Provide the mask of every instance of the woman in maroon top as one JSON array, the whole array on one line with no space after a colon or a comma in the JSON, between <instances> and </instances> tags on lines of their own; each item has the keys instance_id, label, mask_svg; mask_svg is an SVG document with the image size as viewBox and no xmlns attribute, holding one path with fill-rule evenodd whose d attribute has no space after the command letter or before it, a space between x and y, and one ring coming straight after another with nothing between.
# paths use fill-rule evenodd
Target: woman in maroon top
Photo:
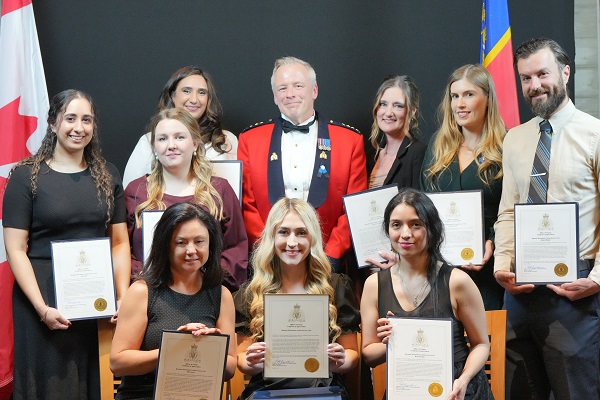
<instances>
[{"instance_id":1,"label":"woman in maroon top","mask_svg":"<svg viewBox=\"0 0 600 400\"><path fill-rule=\"evenodd\" d=\"M200 129L197 122L187 111L180 109L167 109L156 114L151 121L151 141L154 157L151 174L132 181L125 190L128 219L128 226L132 250L132 278L141 272L143 260L142 229L142 212L149 210L164 210L170 205L186 201L197 203L204 208L220 222L224 244L221 260L221 265L227 273L223 284L232 291L237 290L241 284L247 280L247 238L239 201L229 183L224 179L212 175L212 166L204 156Z\"/></svg>"}]
</instances>

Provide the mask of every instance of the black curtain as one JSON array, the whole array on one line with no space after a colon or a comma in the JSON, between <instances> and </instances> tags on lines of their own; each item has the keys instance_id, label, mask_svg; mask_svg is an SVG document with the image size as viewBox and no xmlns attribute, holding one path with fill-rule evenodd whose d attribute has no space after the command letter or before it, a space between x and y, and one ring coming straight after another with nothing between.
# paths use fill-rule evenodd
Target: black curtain
<instances>
[{"instance_id":1,"label":"black curtain","mask_svg":"<svg viewBox=\"0 0 600 400\"><path fill-rule=\"evenodd\" d=\"M130 153L156 108L160 91L171 74L182 65L197 64L212 75L225 113L224 126L236 134L251 124L278 115L269 86L273 60L283 55L293 55L309 61L317 72L319 91L316 108L329 117L356 127L367 135L372 122L371 111L375 91L384 77L391 73L408 74L415 78L422 95L422 135L426 141L436 129L437 121L435 114L448 75L462 64L479 62L481 0L423 0L407 1L309 0L301 1L279 0L218 0L155 0L101 1L79 0L43 1L33 0L49 96L67 88L86 90L94 97L99 110L100 134L105 157L122 171ZM514 48L530 37L547 36L558 41L574 59L574 13L572 0L515 0L509 0L509 7ZM532 116L521 100L521 121L525 121ZM573 78L569 87L573 95Z\"/></svg>"}]
</instances>

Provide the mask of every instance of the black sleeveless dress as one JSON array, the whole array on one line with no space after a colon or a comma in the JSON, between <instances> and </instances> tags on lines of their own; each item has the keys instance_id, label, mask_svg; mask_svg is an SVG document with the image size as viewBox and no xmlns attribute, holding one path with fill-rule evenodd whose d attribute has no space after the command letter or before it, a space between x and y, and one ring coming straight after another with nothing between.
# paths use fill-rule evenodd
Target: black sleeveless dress
<instances>
[{"instance_id":1,"label":"black sleeveless dress","mask_svg":"<svg viewBox=\"0 0 600 400\"><path fill-rule=\"evenodd\" d=\"M51 242L59 240L87 239L106 236L107 203L99 200L96 187L89 168L80 172L63 173L52 170L46 163L41 163L37 180L37 190L34 197L31 185L31 164L15 168L5 190L3 209L3 226L28 231L27 255L31 263L35 279L45 303L52 307L56 306L51 248ZM64 400L100 400L100 389L97 323L95 319L72 321L72 325L66 330L51 330L43 323L31 303L16 282L13 291L14 358L14 400ZM122 187L118 171L112 164L107 163L106 168L111 175L114 198L109 224L126 223L126 213Z\"/></svg>"},{"instance_id":2,"label":"black sleeveless dress","mask_svg":"<svg viewBox=\"0 0 600 400\"><path fill-rule=\"evenodd\" d=\"M378 272L378 306L379 318L386 318L387 311L391 311L396 317L413 318L448 318L452 319L454 358L453 375L456 380L462 373L469 351L464 334L464 326L454 315L450 298L449 281L453 267L444 263L440 269L433 288L421 303L413 311L405 311L400 304L394 292L391 276L391 268ZM483 368L469 382L464 400L487 400L493 398L487 377ZM431 294L435 292L435 300Z\"/></svg>"},{"instance_id":3,"label":"black sleeveless dress","mask_svg":"<svg viewBox=\"0 0 600 400\"><path fill-rule=\"evenodd\" d=\"M209 327L215 327L220 311L222 286L217 285L213 287L202 287L198 293L191 295L182 294L174 291L168 287L156 289L148 287L148 325L140 350L153 350L159 348L162 330L175 330L180 326L190 322L200 322ZM138 399L151 400L153 396L155 380L155 371L144 375L134 376L123 376L115 399Z\"/></svg>"}]
</instances>

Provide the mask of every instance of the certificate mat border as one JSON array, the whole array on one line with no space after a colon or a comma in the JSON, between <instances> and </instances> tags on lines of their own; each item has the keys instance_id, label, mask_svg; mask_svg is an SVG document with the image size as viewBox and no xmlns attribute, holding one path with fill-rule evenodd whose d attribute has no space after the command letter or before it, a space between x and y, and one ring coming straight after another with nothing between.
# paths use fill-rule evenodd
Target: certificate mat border
<instances>
[{"instance_id":1,"label":"certificate mat border","mask_svg":"<svg viewBox=\"0 0 600 400\"><path fill-rule=\"evenodd\" d=\"M206 337L222 337L225 342L225 355L223 364L223 368L221 372L221 386L218 392L218 396L214 399L208 399L211 400L217 400L221 399L222 395L224 382L224 378L226 371L227 360L229 353L230 334L225 334L213 333L215 334L200 335L199 338ZM160 400L157 396L158 378L158 374L160 367L161 358L162 350L162 344L165 334L191 334L193 333L190 331L162 330L161 336L161 340L159 346L159 353L157 362L157 366L155 372L155 377L153 395L153 399Z\"/></svg>"},{"instance_id":2,"label":"certificate mat border","mask_svg":"<svg viewBox=\"0 0 600 400\"><path fill-rule=\"evenodd\" d=\"M352 225L349 218L348 218L346 202L347 199L355 196L364 195L365 193L369 193L374 192L396 188L396 192L395 196L399 191L398 185L390 184L371 189L369 189L351 194L343 195L342 198L346 212L346 216L348 220L348 224L351 235L352 245L357 263L359 269L372 267L374 266L358 259L358 255L356 251L356 247L354 243L354 236L352 230ZM379 228L383 231L384 227L382 226Z\"/></svg>"},{"instance_id":3,"label":"certificate mat border","mask_svg":"<svg viewBox=\"0 0 600 400\"><path fill-rule=\"evenodd\" d=\"M450 362L449 369L450 375L450 382L448 383L449 393L451 392L454 379L453 373L454 361L454 343L452 318L422 318L400 317L395 317L391 316L387 319L403 322L427 321L449 323L449 330L448 335L450 339L450 345L448 350ZM392 400L401 398L397 397L390 397L389 382L390 384L389 376L391 373L391 368L389 368L389 361L390 351L389 340L386 346L386 398ZM431 395L424 395L423 398L431 398ZM440 397L441 400L447 397L447 396Z\"/></svg>"},{"instance_id":4,"label":"certificate mat border","mask_svg":"<svg viewBox=\"0 0 600 400\"><path fill-rule=\"evenodd\" d=\"M112 286L112 299L110 299L115 311L117 310L117 303L116 288L114 276L114 268L112 254L112 243L110 237L99 237L95 238L66 240L56 240L50 242L51 246L52 271L53 281L56 305L57 311L59 306L58 301L58 294L56 284L56 272L54 256L54 243L81 242L108 241L108 246L110 265L110 270ZM95 316L76 318L66 318L70 321L75 321L105 318L112 318L114 312L101 314Z\"/></svg>"},{"instance_id":5,"label":"certificate mat border","mask_svg":"<svg viewBox=\"0 0 600 400\"><path fill-rule=\"evenodd\" d=\"M438 191L434 192L424 192L431 200L431 196L448 195L455 195L460 196L465 193L469 194L478 193L480 194L480 206L481 213L480 217L481 227L482 258L485 254L485 229L484 208L484 204L483 191L480 189L476 189L472 190L466 190L443 192ZM465 264L451 264L449 260L446 260L447 263L452 266L456 266L460 267ZM473 265L482 265L482 263L476 263ZM446 234L446 230L444 225L444 234ZM435 201L434 204L435 207Z\"/></svg>"},{"instance_id":6,"label":"certificate mat border","mask_svg":"<svg viewBox=\"0 0 600 400\"><path fill-rule=\"evenodd\" d=\"M160 213L162 219L162 214L164 214L165 210L145 210L141 212L142 226L142 257L143 255L142 265L145 265L147 258L146 253L146 249L144 245L146 241L146 236L148 232L148 230L144 228L144 223L145 219L144 216L149 216L150 213ZM153 238L150 238L151 247L153 242ZM148 256L151 250L151 249L152 248L148 249ZM157 223L158 225L158 221L157 219Z\"/></svg>"},{"instance_id":7,"label":"certificate mat border","mask_svg":"<svg viewBox=\"0 0 600 400\"><path fill-rule=\"evenodd\" d=\"M264 340L267 342L268 324L266 323L268 306L266 302L276 302L276 299L293 299L295 298L299 300L308 296L312 297L313 299L322 298L320 301L325 304L324 316L321 322L324 330L326 340L324 353L324 357L328 362L326 348L329 343L329 296L326 294L293 294L271 293L266 293L263 295L264 325L263 324L264 332ZM317 375L311 378L329 378L329 363L327 362L322 370L323 376ZM266 363L267 355L265 353L265 361L263 371L263 377L268 378L289 378L275 375L267 375ZM267 351L269 351L269 347L267 343Z\"/></svg>"},{"instance_id":8,"label":"certificate mat border","mask_svg":"<svg viewBox=\"0 0 600 400\"><path fill-rule=\"evenodd\" d=\"M234 193L237 187L236 197L237 195L241 208L242 204L242 195L243 173L243 162L240 160L211 160L211 163L216 164L222 165L233 164L239 164L238 171L239 177L238 182L235 182L235 186L227 177L220 175L215 171L214 175L222 178L227 180L230 185L234 188ZM232 170L235 168L229 166L227 168Z\"/></svg>"},{"instance_id":9,"label":"certificate mat border","mask_svg":"<svg viewBox=\"0 0 600 400\"><path fill-rule=\"evenodd\" d=\"M515 282L516 285L529 284L539 285L567 283L571 281L563 280L564 281L558 280L552 282L538 281L533 282L531 281L520 281L517 272L517 260L516 251L518 230L517 229L517 210L521 210L524 207L543 207L549 205L567 208L567 206L574 206L575 218L575 240L574 265L577 270L576 278L579 278L579 259L580 255L579 248L579 202L555 202L551 203L514 203L514 214L513 233L514 243L513 247Z\"/></svg>"}]
</instances>

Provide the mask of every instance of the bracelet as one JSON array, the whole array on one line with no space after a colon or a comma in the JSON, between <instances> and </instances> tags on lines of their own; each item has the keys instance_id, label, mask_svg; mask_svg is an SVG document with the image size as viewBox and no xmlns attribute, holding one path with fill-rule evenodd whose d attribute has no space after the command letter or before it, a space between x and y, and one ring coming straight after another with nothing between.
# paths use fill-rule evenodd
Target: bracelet
<instances>
[{"instance_id":1,"label":"bracelet","mask_svg":"<svg viewBox=\"0 0 600 400\"><path fill-rule=\"evenodd\" d=\"M42 322L44 322L47 316L48 310L49 312L49 306L46 304L47 307L43 315L40 320Z\"/></svg>"}]
</instances>

